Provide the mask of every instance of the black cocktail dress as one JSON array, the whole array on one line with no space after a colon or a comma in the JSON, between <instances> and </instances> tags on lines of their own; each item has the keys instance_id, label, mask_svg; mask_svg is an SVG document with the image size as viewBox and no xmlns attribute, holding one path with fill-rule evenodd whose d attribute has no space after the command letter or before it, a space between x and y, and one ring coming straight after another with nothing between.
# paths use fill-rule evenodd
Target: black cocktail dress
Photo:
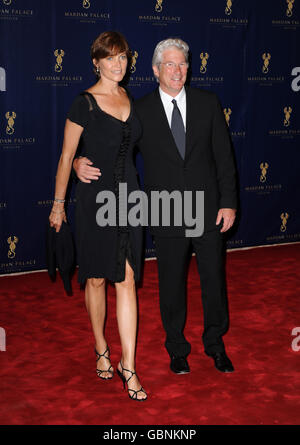
<instances>
[{"instance_id":1,"label":"black cocktail dress","mask_svg":"<svg viewBox=\"0 0 300 445\"><path fill-rule=\"evenodd\" d=\"M101 174L98 180L93 180L89 183L78 182L76 190L76 237L77 259L79 267L78 280L81 284L88 278L107 278L114 282L122 282L125 277L125 264L126 258L133 269L135 280L139 280L141 268L142 240L142 226L134 227L123 222L133 204L125 203L130 192L139 190L136 171L133 158L133 149L141 133L141 125L134 111L132 102L129 96L131 106L129 118L124 122L103 111L99 106L93 95L87 92L83 92L75 98L67 116L72 121L84 128L81 139L82 155L87 157L93 162L93 166L100 168ZM102 206L109 203L102 197L108 194L111 198L109 202L113 203L113 196L115 200L115 225L98 226L97 213ZM119 183L126 184L127 193L119 206ZM111 204L104 216L113 215L114 211ZM122 213L122 223L118 220Z\"/></svg>"}]
</instances>

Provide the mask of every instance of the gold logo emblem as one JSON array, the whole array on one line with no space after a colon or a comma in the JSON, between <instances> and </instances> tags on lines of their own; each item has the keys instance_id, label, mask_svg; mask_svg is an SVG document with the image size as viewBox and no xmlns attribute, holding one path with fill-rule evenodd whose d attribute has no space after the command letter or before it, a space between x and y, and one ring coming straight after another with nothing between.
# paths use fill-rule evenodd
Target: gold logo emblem
<instances>
[{"instance_id":1,"label":"gold logo emblem","mask_svg":"<svg viewBox=\"0 0 300 445\"><path fill-rule=\"evenodd\" d=\"M232 110L230 108L226 109L228 108L224 108L224 113L227 124L229 127L230 115L232 114Z\"/></svg>"},{"instance_id":2,"label":"gold logo emblem","mask_svg":"<svg viewBox=\"0 0 300 445\"><path fill-rule=\"evenodd\" d=\"M9 245L8 258L12 259L13 258L14 258L16 254L15 253L16 245L18 241L18 238L15 236L7 238L7 241Z\"/></svg>"},{"instance_id":3,"label":"gold logo emblem","mask_svg":"<svg viewBox=\"0 0 300 445\"><path fill-rule=\"evenodd\" d=\"M286 231L287 221L289 217L289 214L287 213L282 213L280 216L282 223L280 229L281 232L285 232Z\"/></svg>"},{"instance_id":4,"label":"gold logo emblem","mask_svg":"<svg viewBox=\"0 0 300 445\"><path fill-rule=\"evenodd\" d=\"M286 0L287 2L287 8L286 15L289 17L291 17L293 13L293 8L294 0Z\"/></svg>"},{"instance_id":5,"label":"gold logo emblem","mask_svg":"<svg viewBox=\"0 0 300 445\"><path fill-rule=\"evenodd\" d=\"M225 13L226 15L230 15L232 12L232 2L231 0L227 0L225 9Z\"/></svg>"},{"instance_id":6,"label":"gold logo emblem","mask_svg":"<svg viewBox=\"0 0 300 445\"><path fill-rule=\"evenodd\" d=\"M267 170L269 166L268 163L261 163L260 166L261 171L260 182L266 182L266 180Z\"/></svg>"},{"instance_id":7,"label":"gold logo emblem","mask_svg":"<svg viewBox=\"0 0 300 445\"><path fill-rule=\"evenodd\" d=\"M157 12L162 12L162 6L163 0L158 0L156 1L155 10Z\"/></svg>"},{"instance_id":8,"label":"gold logo emblem","mask_svg":"<svg viewBox=\"0 0 300 445\"><path fill-rule=\"evenodd\" d=\"M207 53L203 53L203 51L200 55L201 63L200 72L202 73L206 73L207 69L207 59L209 58L209 54Z\"/></svg>"},{"instance_id":9,"label":"gold logo emblem","mask_svg":"<svg viewBox=\"0 0 300 445\"><path fill-rule=\"evenodd\" d=\"M136 71L136 64L138 56L138 52L137 51L133 51L135 52L132 55L131 65L130 68L130 72L133 73Z\"/></svg>"},{"instance_id":10,"label":"gold logo emblem","mask_svg":"<svg viewBox=\"0 0 300 445\"><path fill-rule=\"evenodd\" d=\"M63 58L65 54L63 50L58 50L57 48L54 52L55 58L56 56L56 60L55 71L57 72L61 72L62 70L62 64Z\"/></svg>"},{"instance_id":11,"label":"gold logo emblem","mask_svg":"<svg viewBox=\"0 0 300 445\"><path fill-rule=\"evenodd\" d=\"M13 111L10 115L10 112L7 112L5 115L5 116L7 120L6 134L11 135L14 133L14 121L16 117L16 113L14 112Z\"/></svg>"},{"instance_id":12,"label":"gold logo emblem","mask_svg":"<svg viewBox=\"0 0 300 445\"><path fill-rule=\"evenodd\" d=\"M8 6L9 5L12 3L12 0L3 0L3 3Z\"/></svg>"},{"instance_id":13,"label":"gold logo emblem","mask_svg":"<svg viewBox=\"0 0 300 445\"><path fill-rule=\"evenodd\" d=\"M83 0L83 4L82 4L85 9L86 9L90 8L91 4L90 6L90 1L88 0Z\"/></svg>"},{"instance_id":14,"label":"gold logo emblem","mask_svg":"<svg viewBox=\"0 0 300 445\"><path fill-rule=\"evenodd\" d=\"M285 107L284 110L285 117L284 120L284 126L286 126L286 127L290 125L290 120L292 109L291 107Z\"/></svg>"},{"instance_id":15,"label":"gold logo emblem","mask_svg":"<svg viewBox=\"0 0 300 445\"><path fill-rule=\"evenodd\" d=\"M269 69L269 61L271 58L271 57L270 53L263 53L262 58L264 62L263 65L262 71L264 74L268 73Z\"/></svg>"}]
</instances>

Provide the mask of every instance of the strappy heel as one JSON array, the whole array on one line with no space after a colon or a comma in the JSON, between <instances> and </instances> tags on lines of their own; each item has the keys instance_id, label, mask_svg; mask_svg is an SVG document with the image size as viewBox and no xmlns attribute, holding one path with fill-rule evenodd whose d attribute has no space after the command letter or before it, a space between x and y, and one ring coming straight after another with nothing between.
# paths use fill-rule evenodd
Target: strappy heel
<instances>
[{"instance_id":1,"label":"strappy heel","mask_svg":"<svg viewBox=\"0 0 300 445\"><path fill-rule=\"evenodd\" d=\"M128 384L129 380L135 375L137 376L136 372L134 371L129 370L123 367L123 366L120 360L121 369L122 367L122 371L121 373L117 367L117 373L121 379L123 383L123 387L125 391L126 389L126 383L127 385L127 389L129 398L133 400L140 401L145 401L147 398L147 394L144 390L142 386L139 390L129 389ZM145 398L138 399L137 395L139 392L143 392L146 396ZM125 371L131 373L131 375L127 380L123 373Z\"/></svg>"},{"instance_id":2,"label":"strappy heel","mask_svg":"<svg viewBox=\"0 0 300 445\"><path fill-rule=\"evenodd\" d=\"M99 377L104 380L109 380L113 378L114 372L115 371L111 370L112 367L109 356L109 349L108 346L104 352L105 353L99 354L95 347L95 352L97 357L96 360L97 363L101 357L103 357L109 361L110 365L108 369L107 370L103 370L96 368L96 372L98 376ZM106 372L110 374L110 376L108 377L103 377L101 374ZM107 352L108 356L105 355Z\"/></svg>"}]
</instances>

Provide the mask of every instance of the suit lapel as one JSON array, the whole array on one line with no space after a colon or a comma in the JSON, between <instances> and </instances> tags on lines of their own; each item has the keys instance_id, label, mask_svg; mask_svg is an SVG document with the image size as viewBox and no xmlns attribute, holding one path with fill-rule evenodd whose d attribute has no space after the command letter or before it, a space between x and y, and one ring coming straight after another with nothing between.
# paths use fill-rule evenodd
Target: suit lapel
<instances>
[{"instance_id":1,"label":"suit lapel","mask_svg":"<svg viewBox=\"0 0 300 445\"><path fill-rule=\"evenodd\" d=\"M185 161L187 160L191 153L193 144L192 143L193 138L194 124L196 121L196 117L195 110L193 110L193 97L191 93L191 91L189 87L185 87L186 93L186 146Z\"/></svg>"}]
</instances>

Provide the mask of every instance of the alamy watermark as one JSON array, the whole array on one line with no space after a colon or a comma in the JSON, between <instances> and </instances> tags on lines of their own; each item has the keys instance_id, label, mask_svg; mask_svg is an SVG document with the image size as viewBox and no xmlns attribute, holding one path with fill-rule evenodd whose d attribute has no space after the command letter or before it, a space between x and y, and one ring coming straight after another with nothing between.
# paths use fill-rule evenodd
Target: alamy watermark
<instances>
[{"instance_id":1,"label":"alamy watermark","mask_svg":"<svg viewBox=\"0 0 300 445\"><path fill-rule=\"evenodd\" d=\"M0 327L0 351L6 351L6 332L4 328Z\"/></svg>"},{"instance_id":2,"label":"alamy watermark","mask_svg":"<svg viewBox=\"0 0 300 445\"><path fill-rule=\"evenodd\" d=\"M135 227L140 225L147 226L156 227L160 225L164 227L174 226L179 227L189 227L185 231L185 237L198 237L202 235L204 230L204 191L184 191L183 193L177 190L170 192L165 190L161 191L151 191L150 196L150 205L148 202L148 197L146 193L140 190L133 191L127 196L127 183L119 183L118 199L113 191L107 190L99 192L96 197L96 202L103 205L96 211L96 219L97 223L100 227L111 226L125 226L129 225ZM131 207L128 212L128 204L136 204ZM149 222L149 208L150 210L150 225ZM193 196L195 205L193 209Z\"/></svg>"},{"instance_id":3,"label":"alamy watermark","mask_svg":"<svg viewBox=\"0 0 300 445\"><path fill-rule=\"evenodd\" d=\"M2 67L0 67L0 91L6 91L6 72L4 68Z\"/></svg>"},{"instance_id":4,"label":"alamy watermark","mask_svg":"<svg viewBox=\"0 0 300 445\"><path fill-rule=\"evenodd\" d=\"M294 327L292 330L291 335L296 337L292 340L291 347L294 352L296 352L300 351L300 327Z\"/></svg>"},{"instance_id":5,"label":"alamy watermark","mask_svg":"<svg viewBox=\"0 0 300 445\"><path fill-rule=\"evenodd\" d=\"M296 92L300 91L300 67L294 67L292 70L291 74L292 76L296 76L292 81L291 86L293 91Z\"/></svg>"}]
</instances>

